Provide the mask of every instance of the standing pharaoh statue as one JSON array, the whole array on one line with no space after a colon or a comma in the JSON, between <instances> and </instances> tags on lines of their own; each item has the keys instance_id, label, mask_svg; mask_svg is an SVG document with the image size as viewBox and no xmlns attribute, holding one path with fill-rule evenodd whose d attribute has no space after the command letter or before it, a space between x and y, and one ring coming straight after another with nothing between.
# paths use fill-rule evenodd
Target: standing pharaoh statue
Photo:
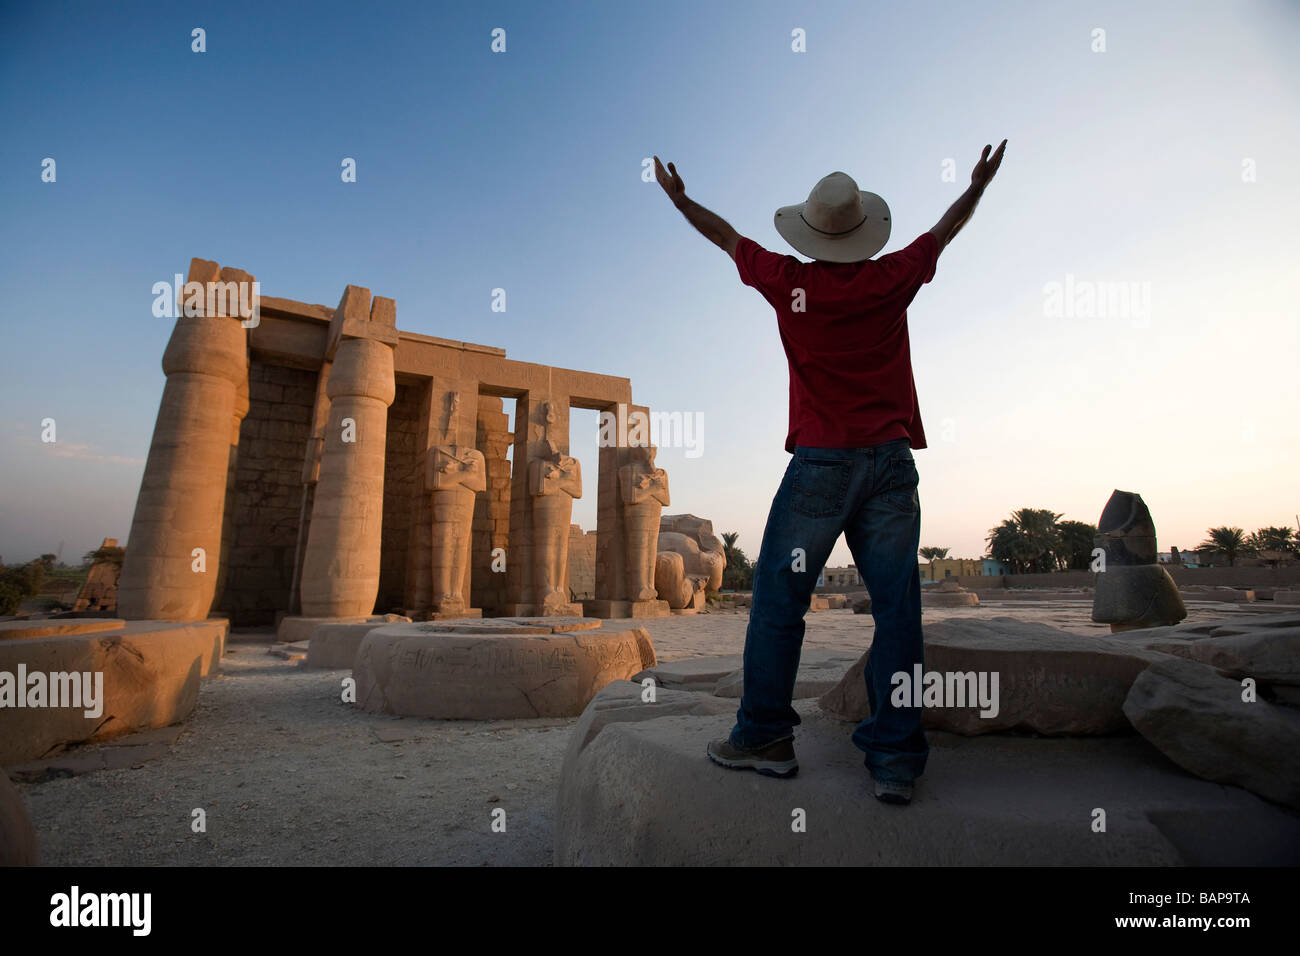
<instances>
[{"instance_id":1,"label":"standing pharaoh statue","mask_svg":"<svg viewBox=\"0 0 1300 956\"><path fill-rule=\"evenodd\" d=\"M652 601L658 597L654 582L661 510L670 504L667 475L664 469L655 467L656 448L651 445L633 446L629 451L631 461L619 469L619 483L625 518L627 557L628 599L635 602Z\"/></svg>"},{"instance_id":2,"label":"standing pharaoh statue","mask_svg":"<svg viewBox=\"0 0 1300 956\"><path fill-rule=\"evenodd\" d=\"M572 500L582 496L581 466L576 459L561 452L556 442L549 439L545 442L549 453L530 462L529 491L532 496L534 586L544 613L569 607L570 602L567 581L568 536L572 512Z\"/></svg>"},{"instance_id":3,"label":"standing pharaoh statue","mask_svg":"<svg viewBox=\"0 0 1300 956\"><path fill-rule=\"evenodd\" d=\"M432 501L432 599L434 615L442 617L465 613L467 609L465 595L470 566L472 526L476 494L486 489L486 469L483 453L471 447L456 445L438 445L428 451L426 478Z\"/></svg>"}]
</instances>

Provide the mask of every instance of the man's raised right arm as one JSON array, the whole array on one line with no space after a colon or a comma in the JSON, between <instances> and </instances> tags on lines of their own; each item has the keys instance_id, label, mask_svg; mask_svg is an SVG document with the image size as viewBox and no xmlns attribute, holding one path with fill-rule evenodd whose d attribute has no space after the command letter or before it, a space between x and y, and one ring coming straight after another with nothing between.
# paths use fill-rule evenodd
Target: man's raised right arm
<instances>
[{"instance_id":1,"label":"man's raised right arm","mask_svg":"<svg viewBox=\"0 0 1300 956\"><path fill-rule=\"evenodd\" d=\"M962 228L972 215L985 189L999 168L1008 142L1004 139L995 152L990 157L991 145L986 145L971 175L971 186L952 205L930 232L935 235L941 252Z\"/></svg>"}]
</instances>

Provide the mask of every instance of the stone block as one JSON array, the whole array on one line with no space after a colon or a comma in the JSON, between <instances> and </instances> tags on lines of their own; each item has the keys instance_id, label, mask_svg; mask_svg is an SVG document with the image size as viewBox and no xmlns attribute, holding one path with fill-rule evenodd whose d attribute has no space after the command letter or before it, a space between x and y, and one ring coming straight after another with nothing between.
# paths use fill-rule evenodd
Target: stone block
<instances>
[{"instance_id":1,"label":"stone block","mask_svg":"<svg viewBox=\"0 0 1300 956\"><path fill-rule=\"evenodd\" d=\"M0 766L37 759L57 747L170 725L188 717L196 703L200 678L218 667L228 625L222 618L196 622L129 621L119 631L0 641L0 675L9 674L13 689L26 685L29 701L33 674L42 674L48 691L56 683L66 687L67 682L49 675L91 673L93 683L102 673L102 691L96 703L101 712L87 716L84 698L78 706L0 707Z\"/></svg>"},{"instance_id":2,"label":"stone block","mask_svg":"<svg viewBox=\"0 0 1300 956\"><path fill-rule=\"evenodd\" d=\"M868 776L844 726L822 718L811 700L795 703L804 721L795 733L800 775L784 781L716 767L704 756L707 742L726 735L735 716L730 708L713 713L709 695L659 693L662 704L642 704L636 684L614 683L594 699L574 729L562 767L554 819L554 863L558 866L762 866L785 865L972 866L1295 865L1300 862L1300 820L1245 791L1214 785L1183 773L1137 735L1113 740L932 735L932 758L909 808L889 807L872 798ZM1107 808L1108 833L1099 837L1087 824L1091 806ZM792 831L792 809L804 810L804 832Z\"/></svg>"},{"instance_id":3,"label":"stone block","mask_svg":"<svg viewBox=\"0 0 1300 956\"><path fill-rule=\"evenodd\" d=\"M276 640L281 643L296 643L310 640L319 626L330 624L383 624L409 622L411 618L400 615L385 614L338 618L324 617L284 616L278 623Z\"/></svg>"},{"instance_id":4,"label":"stone block","mask_svg":"<svg viewBox=\"0 0 1300 956\"><path fill-rule=\"evenodd\" d=\"M997 680L997 714L981 717L981 706L925 708L923 718L926 727L970 735L1012 730L1029 731L1047 735L1103 735L1130 732L1122 707L1134 680L1151 663L1166 655L1107 637L1073 634L1040 623L1001 617L984 620L951 620L925 626L925 671L948 675L969 674L986 674L986 687L991 691L994 674ZM869 714L864 675L866 657L864 653L836 688L821 698L822 711L841 720L859 722Z\"/></svg>"},{"instance_id":5,"label":"stone block","mask_svg":"<svg viewBox=\"0 0 1300 956\"><path fill-rule=\"evenodd\" d=\"M365 637L358 652L354 672L357 683L358 707L373 712L445 719L498 719L577 716L600 689L613 680L625 679L655 661L651 637L642 627L624 631L586 628L548 633L526 633L545 627L545 617L518 624L508 623L492 628L493 621L463 622L455 628L430 624L392 625L374 630ZM469 629L470 633L454 633L457 628Z\"/></svg>"},{"instance_id":6,"label":"stone block","mask_svg":"<svg viewBox=\"0 0 1300 956\"><path fill-rule=\"evenodd\" d=\"M836 651L805 648L801 656L793 695L793 699L819 698L835 689L857 660L854 655ZM719 681L713 689L713 695L726 698L739 698L743 696L744 676L742 666Z\"/></svg>"},{"instance_id":7,"label":"stone block","mask_svg":"<svg viewBox=\"0 0 1300 956\"><path fill-rule=\"evenodd\" d=\"M1300 714L1290 707L1275 706L1262 700L1244 701L1241 681L1223 677L1207 665L1185 660L1167 659L1152 664L1134 683L1124 704L1124 713L1141 734L1174 762L1191 773L1208 780L1235 785L1293 809L1300 809Z\"/></svg>"}]
</instances>

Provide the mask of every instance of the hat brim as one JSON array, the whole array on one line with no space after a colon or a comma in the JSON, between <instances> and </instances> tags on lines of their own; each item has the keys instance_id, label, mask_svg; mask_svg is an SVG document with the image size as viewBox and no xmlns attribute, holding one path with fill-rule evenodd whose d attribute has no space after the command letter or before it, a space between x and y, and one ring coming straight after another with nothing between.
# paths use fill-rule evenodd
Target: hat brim
<instances>
[{"instance_id":1,"label":"hat brim","mask_svg":"<svg viewBox=\"0 0 1300 956\"><path fill-rule=\"evenodd\" d=\"M832 237L809 226L802 216L807 202L779 208L774 215L774 223L778 233L798 252L810 258L834 262L854 262L868 259L883 249L890 236L891 222L889 207L880 195L859 190L866 219L855 230Z\"/></svg>"}]
</instances>

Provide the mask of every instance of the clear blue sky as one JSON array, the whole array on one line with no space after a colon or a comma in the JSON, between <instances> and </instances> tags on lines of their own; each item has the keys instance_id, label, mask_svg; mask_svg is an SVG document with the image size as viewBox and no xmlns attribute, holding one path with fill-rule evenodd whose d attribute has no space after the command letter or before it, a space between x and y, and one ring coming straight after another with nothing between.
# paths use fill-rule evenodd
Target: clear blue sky
<instances>
[{"instance_id":1,"label":"clear blue sky","mask_svg":"<svg viewBox=\"0 0 1300 956\"><path fill-rule=\"evenodd\" d=\"M770 308L640 175L652 152L676 163L690 194L766 247L787 252L771 225L774 208L802 200L818 177L841 168L892 205L895 249L930 227L962 189L983 144L1011 139L1002 172L910 311L913 364L931 448L919 453L924 543L977 557L987 531L1018 506L1045 507L1093 522L1113 488L1141 491L1154 513L1162 547L1196 545L1210 524L1292 524L1300 503L1298 216L1300 212L1300 6L1294 3L748 3L554 4L6 3L0 11L0 323L0 555L11 561L58 549L71 561L107 536L126 537L163 381L159 363L171 323L151 316L151 287L201 257L253 271L266 294L334 305L348 282L397 299L400 328L506 347L511 358L628 376L638 403L704 417L703 455L663 449L676 510L707 516L756 554L767 509L785 464L786 369ZM1071 276L1082 282L1149 283L1149 319L1046 316L1044 286ZM574 454L590 463L595 416L575 416ZM594 526L594 467L574 520ZM40 421L56 419L58 443L40 443ZM357 160L358 182L340 182L342 158ZM507 53L490 52L492 28L507 30ZM192 28L206 29L207 53L191 53ZM507 289L507 312L489 310L494 287ZM56 159L57 183L40 181L43 158ZM806 30L807 53L791 51L793 29ZM1106 52L1092 52L1094 28L1105 29ZM956 161L957 183L942 180L944 160ZM842 542L831 563L851 560Z\"/></svg>"}]
</instances>

